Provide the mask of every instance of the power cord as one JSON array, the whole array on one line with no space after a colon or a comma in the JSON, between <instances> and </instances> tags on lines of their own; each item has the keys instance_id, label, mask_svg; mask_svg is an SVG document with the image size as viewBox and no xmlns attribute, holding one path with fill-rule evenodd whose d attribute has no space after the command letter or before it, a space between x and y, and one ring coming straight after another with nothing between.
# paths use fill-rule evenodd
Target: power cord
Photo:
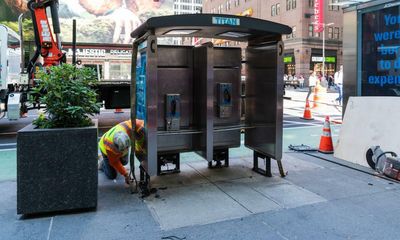
<instances>
[{"instance_id":1,"label":"power cord","mask_svg":"<svg viewBox=\"0 0 400 240\"><path fill-rule=\"evenodd\" d=\"M184 240L187 238L185 237L181 238L176 236L166 236L168 237L163 237L160 239L167 240L165 239L172 240Z\"/></svg>"}]
</instances>

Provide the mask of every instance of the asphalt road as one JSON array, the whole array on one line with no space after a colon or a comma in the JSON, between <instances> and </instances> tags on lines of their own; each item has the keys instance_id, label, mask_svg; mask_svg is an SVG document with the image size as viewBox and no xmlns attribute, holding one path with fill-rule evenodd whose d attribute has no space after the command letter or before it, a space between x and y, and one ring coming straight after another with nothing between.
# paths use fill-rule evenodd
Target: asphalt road
<instances>
[{"instance_id":1,"label":"asphalt road","mask_svg":"<svg viewBox=\"0 0 400 240\"><path fill-rule=\"evenodd\" d=\"M0 149L10 148L10 147L15 147L17 131L30 124L34 119L38 117L38 111L31 111L26 118L22 118L16 121L9 121L8 119L4 118L0 120ZM92 117L98 119L100 133L110 128L116 124L130 118L129 111L125 111L124 113L120 113L116 114L113 110L102 110L100 114Z\"/></svg>"},{"instance_id":2,"label":"asphalt road","mask_svg":"<svg viewBox=\"0 0 400 240\"><path fill-rule=\"evenodd\" d=\"M286 90L286 95L290 99L285 99L284 105L283 128L302 128L320 126L322 125L325 117L327 115L331 116L331 118L341 119L341 110L337 106L333 106L330 99L332 99L336 97L335 93L328 93L326 99L326 106L324 106L323 111L319 110L320 111L313 110L313 115L316 120L304 120L299 117L303 115L304 109L304 100L307 93L304 89L299 89L295 90L290 88ZM16 147L16 141L17 131L21 129L32 122L38 115L38 111L30 111L26 118L22 118L16 121L10 121L4 118L0 120L0 149L8 149ZM116 124L130 118L129 109L127 109L122 113L114 113L114 110L102 110L100 114L92 117L98 119L99 127L99 135Z\"/></svg>"}]
</instances>

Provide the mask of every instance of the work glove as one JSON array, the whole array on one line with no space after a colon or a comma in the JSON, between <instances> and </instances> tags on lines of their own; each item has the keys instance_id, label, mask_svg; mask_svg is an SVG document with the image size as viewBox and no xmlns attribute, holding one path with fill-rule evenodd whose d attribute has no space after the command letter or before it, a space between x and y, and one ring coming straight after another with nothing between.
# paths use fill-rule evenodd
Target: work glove
<instances>
[{"instance_id":1,"label":"work glove","mask_svg":"<svg viewBox=\"0 0 400 240\"><path fill-rule=\"evenodd\" d=\"M124 177L125 179L125 183L128 185L130 185L132 181L132 180L129 175L130 174L126 174Z\"/></svg>"}]
</instances>

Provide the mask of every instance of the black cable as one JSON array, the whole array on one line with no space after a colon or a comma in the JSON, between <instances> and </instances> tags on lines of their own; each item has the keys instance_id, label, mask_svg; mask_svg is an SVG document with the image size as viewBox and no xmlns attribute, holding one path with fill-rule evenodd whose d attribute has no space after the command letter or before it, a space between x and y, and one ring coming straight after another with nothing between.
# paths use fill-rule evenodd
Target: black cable
<instances>
[{"instance_id":1,"label":"black cable","mask_svg":"<svg viewBox=\"0 0 400 240\"><path fill-rule=\"evenodd\" d=\"M180 238L176 236L166 236L168 237L162 237L161 239L178 240L185 240L186 238L187 237Z\"/></svg>"},{"instance_id":2,"label":"black cable","mask_svg":"<svg viewBox=\"0 0 400 240\"><path fill-rule=\"evenodd\" d=\"M389 151L388 151L381 153L377 158L377 164L379 160L382 156L383 156L389 153L393 156L391 157L397 157L397 154L395 152Z\"/></svg>"},{"instance_id":3,"label":"black cable","mask_svg":"<svg viewBox=\"0 0 400 240\"><path fill-rule=\"evenodd\" d=\"M395 180L384 176L382 175L377 175L373 173L359 169L334 161L330 160L329 159L318 156L312 155L314 154L304 153L306 155L314 157L325 161L339 165L353 170L368 174L372 176L378 177L388 181L400 184L400 181Z\"/></svg>"}]
</instances>

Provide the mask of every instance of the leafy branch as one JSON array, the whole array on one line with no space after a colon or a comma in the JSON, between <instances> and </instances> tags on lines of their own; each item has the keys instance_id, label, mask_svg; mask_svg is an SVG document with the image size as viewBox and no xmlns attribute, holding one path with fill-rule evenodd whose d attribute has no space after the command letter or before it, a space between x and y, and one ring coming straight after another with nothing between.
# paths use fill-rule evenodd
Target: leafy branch
<instances>
[{"instance_id":1,"label":"leafy branch","mask_svg":"<svg viewBox=\"0 0 400 240\"><path fill-rule=\"evenodd\" d=\"M37 75L38 80L36 85L32 90L30 98L30 102L46 105L47 118L44 114L32 122L39 128L58 128L83 127L93 125L89 116L99 113L101 105L97 100L97 94L93 87L96 85L96 76L94 70L87 68L83 68L79 69L72 65L64 64L63 65L50 67L45 71L40 71Z\"/></svg>"}]
</instances>

